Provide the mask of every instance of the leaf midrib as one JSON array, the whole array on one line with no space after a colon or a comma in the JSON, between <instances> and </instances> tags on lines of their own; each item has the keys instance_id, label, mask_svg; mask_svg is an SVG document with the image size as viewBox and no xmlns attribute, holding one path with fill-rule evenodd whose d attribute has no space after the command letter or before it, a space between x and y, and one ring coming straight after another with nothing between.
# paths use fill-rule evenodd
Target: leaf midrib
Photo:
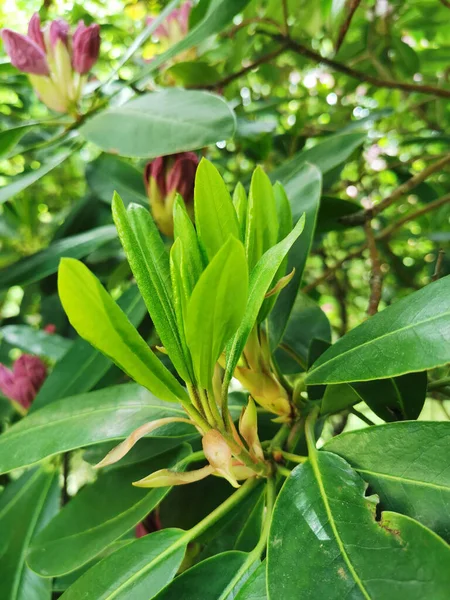
<instances>
[{"instance_id":1,"label":"leaf midrib","mask_svg":"<svg viewBox=\"0 0 450 600\"><path fill-rule=\"evenodd\" d=\"M356 471L361 474L372 475L372 476L401 482L403 484L415 485L419 486L428 487L442 491L450 492L450 485L447 486L419 480L409 478L400 476L391 475L370 470L366 469L360 469L355 467Z\"/></svg>"},{"instance_id":2,"label":"leaf midrib","mask_svg":"<svg viewBox=\"0 0 450 600\"><path fill-rule=\"evenodd\" d=\"M418 327L426 323L429 323L447 316L450 316L450 311L448 311L424 320L417 322L387 333L375 338L369 340L337 355L317 366L316 368L309 371L308 378L323 368L329 365L335 361L344 357L356 351L360 351L364 347L378 342L381 340L404 331ZM344 383L348 380L342 381L333 381L333 383ZM390 377L394 377L396 375L390 375Z\"/></svg>"}]
</instances>

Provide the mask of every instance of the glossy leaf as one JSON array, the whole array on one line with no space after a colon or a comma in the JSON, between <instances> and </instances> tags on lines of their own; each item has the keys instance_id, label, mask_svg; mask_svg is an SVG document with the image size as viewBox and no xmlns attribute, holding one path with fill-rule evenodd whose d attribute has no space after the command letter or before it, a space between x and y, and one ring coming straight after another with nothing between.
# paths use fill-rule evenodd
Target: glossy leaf
<instances>
[{"instance_id":1,"label":"glossy leaf","mask_svg":"<svg viewBox=\"0 0 450 600\"><path fill-rule=\"evenodd\" d=\"M328 451L338 454L350 463L370 485L373 490L379 495L383 508L400 512L416 519L443 537L450 543L450 471L443 467L442 458L450 455L450 422L400 422L367 428L342 434L330 440L324 447Z\"/></svg>"},{"instance_id":2,"label":"glossy leaf","mask_svg":"<svg viewBox=\"0 0 450 600\"><path fill-rule=\"evenodd\" d=\"M46 357L52 360L60 360L72 346L72 341L57 334L50 334L45 331L36 329L30 326L24 325L8 325L0 329L0 336L10 345L27 353Z\"/></svg>"},{"instance_id":3,"label":"glossy leaf","mask_svg":"<svg viewBox=\"0 0 450 600\"><path fill-rule=\"evenodd\" d=\"M67 159L73 152L73 150L67 150L47 160L48 161L38 168L34 170L21 174L15 176L10 183L4 186L0 190L0 205L19 193L43 177Z\"/></svg>"},{"instance_id":4,"label":"glossy leaf","mask_svg":"<svg viewBox=\"0 0 450 600\"><path fill-rule=\"evenodd\" d=\"M28 558L28 563L31 568L42 576L60 576L81 567L142 520L162 499L168 492L170 488L161 488L149 490L135 487L131 484L145 475L162 467L172 466L189 454L189 446L184 446L159 456L152 461L115 469L101 474L94 483L83 488L34 539Z\"/></svg>"},{"instance_id":5,"label":"glossy leaf","mask_svg":"<svg viewBox=\"0 0 450 600\"><path fill-rule=\"evenodd\" d=\"M235 600L267 600L266 583L266 563L264 560L247 580L238 593Z\"/></svg>"},{"instance_id":6,"label":"glossy leaf","mask_svg":"<svg viewBox=\"0 0 450 600\"><path fill-rule=\"evenodd\" d=\"M238 219L241 236L241 239L244 243L245 239L245 235L247 224L247 215L248 201L246 192L244 187L239 181L235 188L233 195L233 204L235 208Z\"/></svg>"},{"instance_id":7,"label":"glossy leaf","mask_svg":"<svg viewBox=\"0 0 450 600\"><path fill-rule=\"evenodd\" d=\"M199 281L194 289L187 308L187 317L185 326L187 344L190 350L197 379L204 389L210 389L215 365L224 349L227 342L236 331L242 319L247 302L248 288L247 266L243 244L238 239L230 237L223 247L219 250L200 277Z\"/></svg>"},{"instance_id":8,"label":"glossy leaf","mask_svg":"<svg viewBox=\"0 0 450 600\"><path fill-rule=\"evenodd\" d=\"M203 269L203 262L195 228L189 216L181 196L177 195L174 204L173 216L174 224L174 234L175 240L180 239L182 245L186 263L186 270L190 272L186 274L193 283L187 285L183 278L183 283L189 292L189 297Z\"/></svg>"},{"instance_id":9,"label":"glossy leaf","mask_svg":"<svg viewBox=\"0 0 450 600\"><path fill-rule=\"evenodd\" d=\"M345 597L386 600L404 598L421 600L425 597L441 600L447 598L450 582L450 550L446 543L429 529L410 518L393 512L383 512L380 521L376 521L376 497L365 497L366 483L342 458L328 452L315 452L308 463L298 466L287 480L277 500L270 532L268 555L268 594L270 599L303 597L336 599ZM299 560L299 548L307 549Z\"/></svg>"},{"instance_id":10,"label":"glossy leaf","mask_svg":"<svg viewBox=\"0 0 450 600\"><path fill-rule=\"evenodd\" d=\"M426 398L427 388L427 372L419 372L417 373L411 373L398 377L351 384L352 386L373 412L386 421L408 420L409 419L414 420L418 418L422 410Z\"/></svg>"},{"instance_id":11,"label":"glossy leaf","mask_svg":"<svg viewBox=\"0 0 450 600\"><path fill-rule=\"evenodd\" d=\"M200 598L208 598L208 600L221 600L229 597L226 591L230 583L242 567L248 555L245 553L233 551L217 555L202 562L183 573L179 576L156 596L156 600L178 600L181 598L189 599Z\"/></svg>"},{"instance_id":12,"label":"glossy leaf","mask_svg":"<svg viewBox=\"0 0 450 600\"><path fill-rule=\"evenodd\" d=\"M296 298L312 243L320 201L322 182L321 173L315 165L306 164L301 170L297 171L295 177L282 181L291 205L294 223L299 218L301 214L305 214L305 225L303 233L290 250L288 257L287 272L295 271L294 277L287 288L281 292L272 312L270 321L271 343L274 348L281 340Z\"/></svg>"},{"instance_id":13,"label":"glossy leaf","mask_svg":"<svg viewBox=\"0 0 450 600\"><path fill-rule=\"evenodd\" d=\"M124 200L128 204L132 202L148 207L149 202L145 190L142 171L137 168L133 165L118 158L112 155L103 154L94 161L87 165L86 174L86 178L89 186L96 196L110 205L114 192L117 192Z\"/></svg>"},{"instance_id":14,"label":"glossy leaf","mask_svg":"<svg viewBox=\"0 0 450 600\"><path fill-rule=\"evenodd\" d=\"M267 292L275 275L287 253L302 232L305 222L304 217L301 217L297 222L292 232L281 241L265 253L252 271L249 282L249 289L248 300L244 315L240 326L238 330L227 348L226 369L226 374L224 380L224 386L228 386L236 366L244 348L249 335L255 323Z\"/></svg>"},{"instance_id":15,"label":"glossy leaf","mask_svg":"<svg viewBox=\"0 0 450 600\"><path fill-rule=\"evenodd\" d=\"M154 354L123 312L106 291L96 277L80 262L70 259L63 259L59 269L58 288L61 301L72 325L80 335L95 347L111 358L116 364L136 381L166 401L175 401L186 398L186 393L179 383Z\"/></svg>"},{"instance_id":16,"label":"glossy leaf","mask_svg":"<svg viewBox=\"0 0 450 600\"><path fill-rule=\"evenodd\" d=\"M154 397L145 389L135 384L124 384L76 396L65 398L30 414L10 428L0 438L0 472L4 473L17 468L31 465L49 456L97 443L125 438L136 428L151 420L172 416L186 416L178 405L169 404ZM185 435L192 435L192 428L188 426L174 425L158 431L158 436Z\"/></svg>"},{"instance_id":17,"label":"glossy leaf","mask_svg":"<svg viewBox=\"0 0 450 600\"><path fill-rule=\"evenodd\" d=\"M186 545L179 542L185 532L175 529L166 529L145 536L129 543L101 561L90 569L81 577L63 594L62 599L67 600L77 600L81 598L88 600L127 600L131 597L135 600L150 600L167 584L173 579L183 559Z\"/></svg>"},{"instance_id":18,"label":"glossy leaf","mask_svg":"<svg viewBox=\"0 0 450 600\"><path fill-rule=\"evenodd\" d=\"M230 235L240 239L240 231L237 216L229 193L223 180L215 166L205 159L202 158L196 172L194 195L195 219L198 236L201 245L210 261L228 239Z\"/></svg>"},{"instance_id":19,"label":"glossy leaf","mask_svg":"<svg viewBox=\"0 0 450 600\"><path fill-rule=\"evenodd\" d=\"M62 257L82 258L100 248L109 241L117 238L117 233L115 227L111 225L106 225L77 235L71 236L53 243L47 248L35 254L22 259L3 270L0 285L0 291L6 290L10 287L17 285L24 286L40 280L56 272L60 261Z\"/></svg>"},{"instance_id":20,"label":"glossy leaf","mask_svg":"<svg viewBox=\"0 0 450 600\"><path fill-rule=\"evenodd\" d=\"M135 204L130 205L126 212L122 201L118 195L114 193L113 204L113 215L121 241L145 303L159 336L173 363L180 376L186 381L190 381L190 375L185 359L178 329L173 301L169 260L169 256L158 230L148 210Z\"/></svg>"},{"instance_id":21,"label":"glossy leaf","mask_svg":"<svg viewBox=\"0 0 450 600\"><path fill-rule=\"evenodd\" d=\"M277 358L284 373L289 374L302 372L307 369L308 363L310 345L314 339L319 339L327 342L331 342L331 329L329 321L325 314L313 300L300 291L297 296L291 312L283 338L276 354Z\"/></svg>"},{"instance_id":22,"label":"glossy leaf","mask_svg":"<svg viewBox=\"0 0 450 600\"><path fill-rule=\"evenodd\" d=\"M351 407L361 401L361 397L353 387L345 383L337 384L327 385L324 392L321 405L321 414L335 413Z\"/></svg>"},{"instance_id":23,"label":"glossy leaf","mask_svg":"<svg viewBox=\"0 0 450 600\"><path fill-rule=\"evenodd\" d=\"M151 158L200 148L218 141L231 138L235 130L235 119L233 111L221 97L202 91L192 91L168 88L163 90L139 96L120 106L109 108L99 113L80 128L80 133L88 140L107 152L121 156Z\"/></svg>"},{"instance_id":24,"label":"glossy leaf","mask_svg":"<svg viewBox=\"0 0 450 600\"><path fill-rule=\"evenodd\" d=\"M354 329L343 337L320 357L311 368L307 380L309 384L363 381L398 376L410 372L421 371L446 364L450 359L450 275L433 283L390 306Z\"/></svg>"},{"instance_id":25,"label":"glossy leaf","mask_svg":"<svg viewBox=\"0 0 450 600\"><path fill-rule=\"evenodd\" d=\"M32 404L30 411L32 412L50 403L65 397L84 393L90 391L107 372L113 364L109 358L97 350L82 338L77 338L68 352L56 364L42 386ZM135 328L140 324L146 313L146 308L136 285L124 292L117 302Z\"/></svg>"},{"instance_id":26,"label":"glossy leaf","mask_svg":"<svg viewBox=\"0 0 450 600\"><path fill-rule=\"evenodd\" d=\"M38 532L58 511L59 491L57 470L48 466L44 468L35 470L24 473L20 478L10 484L0 497L0 521L1 543L2 550L0 558L0 597L9 600L50 600L52 592L51 581L41 578L30 570L25 561L28 550L31 542Z\"/></svg>"}]
</instances>

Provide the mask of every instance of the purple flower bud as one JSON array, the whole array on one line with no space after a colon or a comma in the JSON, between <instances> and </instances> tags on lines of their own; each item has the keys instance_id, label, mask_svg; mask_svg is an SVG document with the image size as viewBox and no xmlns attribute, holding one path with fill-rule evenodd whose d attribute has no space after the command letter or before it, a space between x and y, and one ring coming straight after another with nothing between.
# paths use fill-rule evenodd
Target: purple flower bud
<instances>
[{"instance_id":1,"label":"purple flower bud","mask_svg":"<svg viewBox=\"0 0 450 600\"><path fill-rule=\"evenodd\" d=\"M153 181L156 185L158 189L159 195L163 198L174 192L178 192L183 198L186 204L190 203L193 199L194 183L196 170L199 162L197 155L193 152L185 152L177 154L163 157L159 157L146 165L144 176L144 181L147 189L147 193L150 193L150 185Z\"/></svg>"},{"instance_id":2,"label":"purple flower bud","mask_svg":"<svg viewBox=\"0 0 450 600\"><path fill-rule=\"evenodd\" d=\"M12 371L0 363L0 391L7 397L17 402L27 409L31 404L43 383L47 375L47 369L45 364L39 357L25 354L14 362Z\"/></svg>"},{"instance_id":3,"label":"purple flower bud","mask_svg":"<svg viewBox=\"0 0 450 600\"><path fill-rule=\"evenodd\" d=\"M92 24L89 26L85 26L84 22L80 21L78 26L73 36L73 54L72 61L73 67L79 74L86 74L96 62L99 56L100 42L100 28L98 24Z\"/></svg>"},{"instance_id":4,"label":"purple flower bud","mask_svg":"<svg viewBox=\"0 0 450 600\"><path fill-rule=\"evenodd\" d=\"M4 43L5 49L11 60L11 63L22 72L32 74L43 76L49 76L49 68L47 62L46 55L39 45L29 37L20 34L8 29L2 29L1 34Z\"/></svg>"},{"instance_id":5,"label":"purple flower bud","mask_svg":"<svg viewBox=\"0 0 450 600\"><path fill-rule=\"evenodd\" d=\"M40 18L38 13L34 13L29 23L28 28L28 37L32 40L46 53L46 49L43 34L41 29L41 25Z\"/></svg>"},{"instance_id":6,"label":"purple flower bud","mask_svg":"<svg viewBox=\"0 0 450 600\"><path fill-rule=\"evenodd\" d=\"M61 19L57 19L51 22L49 31L50 45L54 48L58 40L61 40L67 47L68 43L69 24L65 20Z\"/></svg>"}]
</instances>

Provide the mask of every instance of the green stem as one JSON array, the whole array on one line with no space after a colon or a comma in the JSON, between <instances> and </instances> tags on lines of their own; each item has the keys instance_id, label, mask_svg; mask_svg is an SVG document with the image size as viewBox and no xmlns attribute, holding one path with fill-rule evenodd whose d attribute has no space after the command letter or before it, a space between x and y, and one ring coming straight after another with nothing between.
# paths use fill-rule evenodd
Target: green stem
<instances>
[{"instance_id":1,"label":"green stem","mask_svg":"<svg viewBox=\"0 0 450 600\"><path fill-rule=\"evenodd\" d=\"M285 442L288 437L291 430L287 424L284 424L278 431L270 443L268 451L271 452L275 449L283 446Z\"/></svg>"},{"instance_id":2,"label":"green stem","mask_svg":"<svg viewBox=\"0 0 450 600\"><path fill-rule=\"evenodd\" d=\"M215 419L207 396L205 392L202 388L198 388L194 391L196 391L198 396L200 400L201 405L204 412L207 420L213 428L218 428L218 424Z\"/></svg>"},{"instance_id":3,"label":"green stem","mask_svg":"<svg viewBox=\"0 0 450 600\"><path fill-rule=\"evenodd\" d=\"M225 428L226 430L223 420L219 411L215 400L214 393L211 389L210 391L205 390L206 395L208 403L211 409L213 417L220 429Z\"/></svg>"},{"instance_id":4,"label":"green stem","mask_svg":"<svg viewBox=\"0 0 450 600\"><path fill-rule=\"evenodd\" d=\"M298 455L288 452L282 450L278 450L281 454L286 460L300 464L305 462L309 459L308 458L307 456L302 456Z\"/></svg>"},{"instance_id":5,"label":"green stem","mask_svg":"<svg viewBox=\"0 0 450 600\"><path fill-rule=\"evenodd\" d=\"M450 385L450 377L446 377L441 379L430 382L427 387L428 391L431 391Z\"/></svg>"},{"instance_id":6,"label":"green stem","mask_svg":"<svg viewBox=\"0 0 450 600\"><path fill-rule=\"evenodd\" d=\"M288 477L291 475L291 471L287 468L281 465L277 464L276 463L276 468L278 473L284 477Z\"/></svg>"},{"instance_id":7,"label":"green stem","mask_svg":"<svg viewBox=\"0 0 450 600\"><path fill-rule=\"evenodd\" d=\"M306 419L305 426L305 432L308 450L309 458L313 455L315 456L317 450L316 445L315 434L314 429L315 423L319 414L319 407L314 407Z\"/></svg>"}]
</instances>

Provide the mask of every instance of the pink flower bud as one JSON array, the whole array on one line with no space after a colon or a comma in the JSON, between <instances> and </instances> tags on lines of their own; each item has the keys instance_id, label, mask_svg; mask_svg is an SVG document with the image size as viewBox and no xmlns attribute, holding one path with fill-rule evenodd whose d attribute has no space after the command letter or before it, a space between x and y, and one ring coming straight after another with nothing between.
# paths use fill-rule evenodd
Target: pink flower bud
<instances>
[{"instance_id":1,"label":"pink flower bud","mask_svg":"<svg viewBox=\"0 0 450 600\"><path fill-rule=\"evenodd\" d=\"M177 19L181 30L184 35L186 35L188 31L189 27L189 20L190 12L192 8L192 2L188 0L188 1L182 4L178 11Z\"/></svg>"},{"instance_id":2,"label":"pink flower bud","mask_svg":"<svg viewBox=\"0 0 450 600\"><path fill-rule=\"evenodd\" d=\"M87 27L81 20L73 36L73 52L72 63L74 70L81 74L86 74L96 62L98 58L100 46L100 28L98 24L92 24Z\"/></svg>"},{"instance_id":3,"label":"pink flower bud","mask_svg":"<svg viewBox=\"0 0 450 600\"><path fill-rule=\"evenodd\" d=\"M170 13L166 19L166 21L159 25L155 32L154 32L158 38L171 38L171 30L174 23L175 27L183 37L187 34L189 27L189 17L192 6L192 2L188 0L179 9L175 9ZM147 25L151 25L151 23L155 21L155 17L147 17Z\"/></svg>"},{"instance_id":4,"label":"pink flower bud","mask_svg":"<svg viewBox=\"0 0 450 600\"><path fill-rule=\"evenodd\" d=\"M33 39L15 32L9 29L3 29L1 33L6 51L10 58L13 65L22 72L36 75L45 76L49 76L49 68L47 62L46 55L42 49Z\"/></svg>"},{"instance_id":5,"label":"pink flower bud","mask_svg":"<svg viewBox=\"0 0 450 600\"><path fill-rule=\"evenodd\" d=\"M28 37L34 41L45 53L46 49L43 34L41 29L41 25L40 18L38 13L34 13L29 23L28 28Z\"/></svg>"},{"instance_id":6,"label":"pink flower bud","mask_svg":"<svg viewBox=\"0 0 450 600\"><path fill-rule=\"evenodd\" d=\"M61 19L57 19L51 22L49 32L50 43L53 48L60 39L66 47L68 43L69 24L65 20Z\"/></svg>"},{"instance_id":7,"label":"pink flower bud","mask_svg":"<svg viewBox=\"0 0 450 600\"><path fill-rule=\"evenodd\" d=\"M25 408L29 407L37 394L45 379L47 374L47 368L44 362L38 357L24 354L14 362L12 371L0 363L0 391L7 397L19 403Z\"/></svg>"}]
</instances>

